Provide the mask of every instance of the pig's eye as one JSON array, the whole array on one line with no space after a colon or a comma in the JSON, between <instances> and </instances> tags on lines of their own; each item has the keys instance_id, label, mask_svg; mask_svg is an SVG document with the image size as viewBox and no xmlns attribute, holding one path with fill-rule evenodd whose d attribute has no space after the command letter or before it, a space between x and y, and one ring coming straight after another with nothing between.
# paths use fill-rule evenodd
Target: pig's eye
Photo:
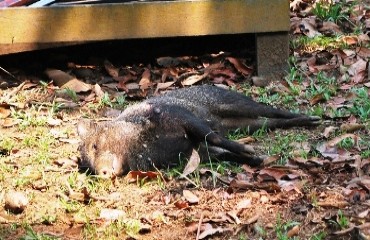
<instances>
[{"instance_id":1,"label":"pig's eye","mask_svg":"<svg viewBox=\"0 0 370 240\"><path fill-rule=\"evenodd\" d=\"M96 150L97 150L97 145L94 143L92 146L93 149Z\"/></svg>"}]
</instances>

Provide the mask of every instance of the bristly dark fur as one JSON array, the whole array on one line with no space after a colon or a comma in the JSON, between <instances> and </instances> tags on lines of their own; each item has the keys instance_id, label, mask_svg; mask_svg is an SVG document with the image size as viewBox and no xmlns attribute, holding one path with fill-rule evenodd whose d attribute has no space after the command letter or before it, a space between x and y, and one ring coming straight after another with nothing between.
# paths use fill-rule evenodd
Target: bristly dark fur
<instances>
[{"instance_id":1,"label":"bristly dark fur","mask_svg":"<svg viewBox=\"0 0 370 240\"><path fill-rule=\"evenodd\" d=\"M163 168L177 164L181 156L189 158L193 150L198 148L202 142L207 141L207 146L214 150L214 154L228 159L253 165L259 165L263 160L255 156L251 147L232 141L228 140L223 137L229 130L234 130L238 128L248 128L251 133L262 127L269 129L280 128L287 128L297 126L313 126L320 123L320 118L296 114L255 102L242 94L210 86L199 86L185 89L175 90L161 96L151 98L141 103L130 106L113 121L98 123L87 121L81 121L77 128L82 141L80 148L82 162L99 175L121 175L126 173L130 170L151 170L155 168ZM208 151L199 151L203 153Z\"/></svg>"}]
</instances>

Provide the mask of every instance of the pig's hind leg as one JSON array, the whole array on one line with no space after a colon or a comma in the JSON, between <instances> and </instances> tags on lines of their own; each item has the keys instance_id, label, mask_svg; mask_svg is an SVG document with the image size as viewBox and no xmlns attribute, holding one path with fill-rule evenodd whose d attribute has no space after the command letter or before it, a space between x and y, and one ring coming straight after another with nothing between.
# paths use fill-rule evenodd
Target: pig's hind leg
<instances>
[{"instance_id":1,"label":"pig's hind leg","mask_svg":"<svg viewBox=\"0 0 370 240\"><path fill-rule=\"evenodd\" d=\"M245 129L251 134L259 129L264 128L269 130L273 130L277 128L290 128L294 127L313 126L318 126L321 122L321 118L316 116L307 116L301 115L297 117L285 119L286 118L259 118L255 119L245 118L239 117L241 118L226 118L222 119L221 124L225 130L226 129L231 130L240 128Z\"/></svg>"},{"instance_id":2,"label":"pig's hind leg","mask_svg":"<svg viewBox=\"0 0 370 240\"><path fill-rule=\"evenodd\" d=\"M264 160L252 155L255 153L252 147L248 145L241 144L237 142L229 140L225 138L214 132L206 122L196 117L191 113L187 111L187 114L181 113L181 119L182 123L188 135L197 141L201 143L206 141L208 146L212 147L213 146L221 148L219 149L224 149L230 152L243 157L245 159L245 163L255 166L260 165Z\"/></svg>"}]
</instances>

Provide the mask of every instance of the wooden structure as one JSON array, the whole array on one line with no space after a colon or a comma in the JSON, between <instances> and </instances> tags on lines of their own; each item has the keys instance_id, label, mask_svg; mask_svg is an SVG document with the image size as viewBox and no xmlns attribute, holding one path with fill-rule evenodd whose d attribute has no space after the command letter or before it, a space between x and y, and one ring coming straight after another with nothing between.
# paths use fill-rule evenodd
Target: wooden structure
<instances>
[{"instance_id":1,"label":"wooden structure","mask_svg":"<svg viewBox=\"0 0 370 240\"><path fill-rule=\"evenodd\" d=\"M112 4L79 5L39 7L40 8L24 7L4 8L0 10L0 55L45 48L89 42L109 40L185 36L194 36L249 33L255 34L256 38L258 74L266 75L284 68L288 55L289 6L287 0L176 0L174 1L137 1Z\"/></svg>"}]
</instances>

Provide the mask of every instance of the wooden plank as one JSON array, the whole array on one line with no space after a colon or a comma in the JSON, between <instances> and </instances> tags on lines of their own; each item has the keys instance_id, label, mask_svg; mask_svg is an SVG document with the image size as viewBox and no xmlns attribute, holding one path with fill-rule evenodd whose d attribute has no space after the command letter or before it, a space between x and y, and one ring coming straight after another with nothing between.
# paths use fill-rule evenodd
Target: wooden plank
<instances>
[{"instance_id":1,"label":"wooden plank","mask_svg":"<svg viewBox=\"0 0 370 240\"><path fill-rule=\"evenodd\" d=\"M35 44L43 45L47 43L62 43L94 41L121 39L146 38L180 36L191 36L246 33L289 31L289 21L288 0L198 0L186 1L133 2L117 4L83 5L55 7L30 8L24 7L0 9L0 54L4 53L4 49L10 49L15 45L25 46Z\"/></svg>"}]
</instances>

